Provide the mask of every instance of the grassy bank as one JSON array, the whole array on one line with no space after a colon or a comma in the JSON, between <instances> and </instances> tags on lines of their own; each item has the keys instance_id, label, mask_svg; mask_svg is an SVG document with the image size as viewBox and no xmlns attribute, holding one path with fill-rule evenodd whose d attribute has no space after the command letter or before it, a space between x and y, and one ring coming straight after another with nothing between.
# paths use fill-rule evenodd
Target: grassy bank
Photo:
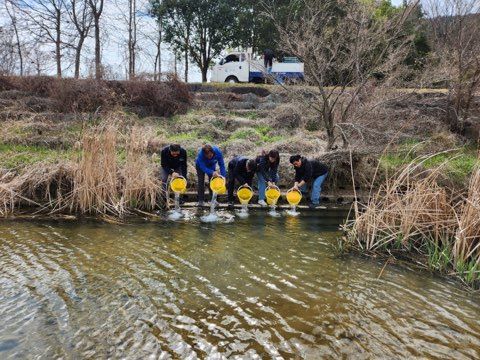
<instances>
[{"instance_id":1,"label":"grassy bank","mask_svg":"<svg viewBox=\"0 0 480 360\"><path fill-rule=\"evenodd\" d=\"M416 263L420 261L430 270L457 277L471 287L480 287L480 172L479 159L471 147L424 156L419 156L412 159L399 161L400 154L387 155L382 158L381 164L394 165L378 189L372 189L372 195L367 203L354 205L355 218L344 225L344 236L340 241L339 247L346 251L353 250L373 254L384 254L389 256L415 259ZM454 188L445 184L445 174L453 174L453 180L459 181ZM467 185L462 188L457 186L467 178Z\"/></svg>"}]
</instances>

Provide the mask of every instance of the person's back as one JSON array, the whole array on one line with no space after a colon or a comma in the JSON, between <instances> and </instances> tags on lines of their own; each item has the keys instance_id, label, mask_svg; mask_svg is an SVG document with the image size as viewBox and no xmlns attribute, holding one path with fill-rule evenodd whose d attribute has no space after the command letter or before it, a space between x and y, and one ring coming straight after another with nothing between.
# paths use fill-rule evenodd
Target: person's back
<instances>
[{"instance_id":1,"label":"person's back","mask_svg":"<svg viewBox=\"0 0 480 360\"><path fill-rule=\"evenodd\" d=\"M264 65L268 72L270 72L273 65L273 62L274 54L273 50L267 48L267 49L264 50Z\"/></svg>"},{"instance_id":2,"label":"person's back","mask_svg":"<svg viewBox=\"0 0 480 360\"><path fill-rule=\"evenodd\" d=\"M329 169L327 165L316 159L312 159L314 160L309 160L310 163L312 168L312 178L316 178L320 176L322 176L327 173Z\"/></svg>"},{"instance_id":3,"label":"person's back","mask_svg":"<svg viewBox=\"0 0 480 360\"><path fill-rule=\"evenodd\" d=\"M226 176L225 166L222 152L218 147L206 144L200 148L195 162L196 166L197 178L197 190L198 202L199 206L203 206L204 201L205 175L208 175L209 182L212 177L220 175L224 177ZM219 171L217 171L217 163L219 167Z\"/></svg>"}]
</instances>

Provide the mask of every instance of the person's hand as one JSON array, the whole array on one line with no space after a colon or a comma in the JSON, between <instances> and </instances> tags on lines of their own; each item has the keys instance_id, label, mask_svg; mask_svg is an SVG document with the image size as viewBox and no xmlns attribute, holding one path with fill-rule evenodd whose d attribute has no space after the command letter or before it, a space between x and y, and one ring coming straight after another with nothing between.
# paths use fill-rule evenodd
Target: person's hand
<instances>
[{"instance_id":1,"label":"person's hand","mask_svg":"<svg viewBox=\"0 0 480 360\"><path fill-rule=\"evenodd\" d=\"M276 186L275 185L275 183L270 181L268 183L269 188L270 187Z\"/></svg>"},{"instance_id":2,"label":"person's hand","mask_svg":"<svg viewBox=\"0 0 480 360\"><path fill-rule=\"evenodd\" d=\"M176 173L178 172L173 172L172 175L173 180L174 179L181 176L179 175L181 174Z\"/></svg>"},{"instance_id":3,"label":"person's hand","mask_svg":"<svg viewBox=\"0 0 480 360\"><path fill-rule=\"evenodd\" d=\"M299 190L298 186L298 182L295 182L293 188L294 189L298 191Z\"/></svg>"},{"instance_id":4,"label":"person's hand","mask_svg":"<svg viewBox=\"0 0 480 360\"><path fill-rule=\"evenodd\" d=\"M247 184L249 183L246 183L242 185L245 187L250 185Z\"/></svg>"},{"instance_id":5,"label":"person's hand","mask_svg":"<svg viewBox=\"0 0 480 360\"><path fill-rule=\"evenodd\" d=\"M218 177L219 175L218 171L214 171L212 174L212 177Z\"/></svg>"}]
</instances>

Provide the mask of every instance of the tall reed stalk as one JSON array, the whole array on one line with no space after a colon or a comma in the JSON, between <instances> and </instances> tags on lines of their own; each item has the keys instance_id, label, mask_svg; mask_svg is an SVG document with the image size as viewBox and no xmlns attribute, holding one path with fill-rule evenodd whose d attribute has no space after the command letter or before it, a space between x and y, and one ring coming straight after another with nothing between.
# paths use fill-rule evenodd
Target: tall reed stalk
<instances>
[{"instance_id":1,"label":"tall reed stalk","mask_svg":"<svg viewBox=\"0 0 480 360\"><path fill-rule=\"evenodd\" d=\"M117 127L110 123L87 129L84 133L82 140L82 151L80 160L74 178L73 194L71 206L71 210L83 213L112 214L120 216L124 214L125 210L119 196L119 184L117 170L116 145L117 139Z\"/></svg>"},{"instance_id":2,"label":"tall reed stalk","mask_svg":"<svg viewBox=\"0 0 480 360\"><path fill-rule=\"evenodd\" d=\"M156 207L157 201L160 197L161 187L161 183L155 173L156 165L148 154L147 150L149 135L144 128L134 126L131 130L129 138L126 147L127 153L125 166L123 170L124 184L123 193L125 205L129 207L141 208L152 210Z\"/></svg>"},{"instance_id":3,"label":"tall reed stalk","mask_svg":"<svg viewBox=\"0 0 480 360\"><path fill-rule=\"evenodd\" d=\"M413 251L425 255L431 268L443 271L449 268L456 269L461 278L471 284L480 279L480 169L478 165L472 175L468 191L459 203L458 196L452 190L439 185L438 179L446 163L433 170L423 170L422 163L431 157L416 159L395 173L387 177L385 181L370 197L366 205L354 204L355 218L346 222L344 227L347 237L348 243L364 251L373 252L399 250L403 252Z\"/></svg>"}]
</instances>

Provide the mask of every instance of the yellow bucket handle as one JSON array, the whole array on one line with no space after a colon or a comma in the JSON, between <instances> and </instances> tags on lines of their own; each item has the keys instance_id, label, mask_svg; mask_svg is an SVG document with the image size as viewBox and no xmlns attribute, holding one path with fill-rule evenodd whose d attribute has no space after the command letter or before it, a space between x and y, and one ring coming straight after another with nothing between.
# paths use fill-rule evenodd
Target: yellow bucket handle
<instances>
[{"instance_id":1,"label":"yellow bucket handle","mask_svg":"<svg viewBox=\"0 0 480 360\"><path fill-rule=\"evenodd\" d=\"M281 192L279 187L275 185L271 185L273 186L268 186L265 190L265 196L269 190L276 190L278 193L278 197L274 198L269 198L267 195L266 197L267 203L272 206L272 205L276 205L277 202L281 195Z\"/></svg>"},{"instance_id":2,"label":"yellow bucket handle","mask_svg":"<svg viewBox=\"0 0 480 360\"><path fill-rule=\"evenodd\" d=\"M295 206L299 204L303 196L300 190L298 190L292 187L288 191L287 189L286 195L287 201L288 201L290 205L294 205ZM300 196L300 200L296 203L292 203L289 201L288 200L288 194L292 192L297 192Z\"/></svg>"},{"instance_id":3,"label":"yellow bucket handle","mask_svg":"<svg viewBox=\"0 0 480 360\"><path fill-rule=\"evenodd\" d=\"M172 186L173 182L179 179L184 181L185 187L179 192L184 192L186 189L187 185L187 181L185 177L181 176L177 176L176 178L172 178L170 181L170 189L175 192L176 192L173 188Z\"/></svg>"},{"instance_id":4,"label":"yellow bucket handle","mask_svg":"<svg viewBox=\"0 0 480 360\"><path fill-rule=\"evenodd\" d=\"M222 187L225 187L226 183L226 178L221 175L215 175L217 176L212 176L212 178L210 180L210 185L209 185L211 190L214 192L216 191L212 188L211 184L212 182L212 181L218 178L222 179L223 180L223 184L224 186ZM221 189L218 191L220 192L223 190Z\"/></svg>"},{"instance_id":5,"label":"yellow bucket handle","mask_svg":"<svg viewBox=\"0 0 480 360\"><path fill-rule=\"evenodd\" d=\"M274 189L279 191L280 193L280 190L278 186L277 185L273 185L271 186L266 186L268 187L264 190L267 191L271 189Z\"/></svg>"},{"instance_id":6,"label":"yellow bucket handle","mask_svg":"<svg viewBox=\"0 0 480 360\"><path fill-rule=\"evenodd\" d=\"M241 185L237 190L237 197L239 192L239 191L243 189L248 189L250 192L250 197L247 199L242 199L239 197L240 202L245 205L246 204L250 201L253 196L253 189L247 184L248 185L243 184L245 185Z\"/></svg>"},{"instance_id":7,"label":"yellow bucket handle","mask_svg":"<svg viewBox=\"0 0 480 360\"><path fill-rule=\"evenodd\" d=\"M237 189L237 193L239 189L240 190L244 188L246 188L253 192L253 189L247 184L248 185L244 185L246 184L242 185Z\"/></svg>"}]
</instances>

